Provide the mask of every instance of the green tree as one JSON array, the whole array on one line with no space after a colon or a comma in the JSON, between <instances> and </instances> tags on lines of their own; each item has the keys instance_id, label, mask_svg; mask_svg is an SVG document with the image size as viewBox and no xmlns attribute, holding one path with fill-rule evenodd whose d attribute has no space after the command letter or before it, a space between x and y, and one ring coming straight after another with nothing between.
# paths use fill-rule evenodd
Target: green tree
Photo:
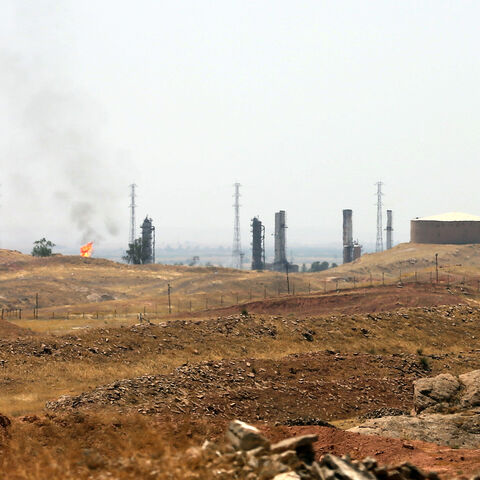
<instances>
[{"instance_id":1,"label":"green tree","mask_svg":"<svg viewBox=\"0 0 480 480\"><path fill-rule=\"evenodd\" d=\"M307 272L307 267L305 263L303 263L301 268L301 272L303 273Z\"/></svg>"},{"instance_id":2,"label":"green tree","mask_svg":"<svg viewBox=\"0 0 480 480\"><path fill-rule=\"evenodd\" d=\"M52 249L56 246L52 242L47 240L44 238L41 239L34 242L34 246L32 250L32 255L34 256L43 257L47 257L52 255Z\"/></svg>"},{"instance_id":3,"label":"green tree","mask_svg":"<svg viewBox=\"0 0 480 480\"><path fill-rule=\"evenodd\" d=\"M334 262L330 265L330 268L334 268L338 267L338 264Z\"/></svg>"},{"instance_id":4,"label":"green tree","mask_svg":"<svg viewBox=\"0 0 480 480\"><path fill-rule=\"evenodd\" d=\"M310 268L310 272L317 272L327 270L329 267L329 263L325 261L322 262L316 261L312 263Z\"/></svg>"},{"instance_id":5,"label":"green tree","mask_svg":"<svg viewBox=\"0 0 480 480\"><path fill-rule=\"evenodd\" d=\"M142 242L142 238L135 239L133 244L129 242L129 247L127 251L125 256L123 256L123 260L131 264L143 264L146 259L143 254Z\"/></svg>"}]
</instances>

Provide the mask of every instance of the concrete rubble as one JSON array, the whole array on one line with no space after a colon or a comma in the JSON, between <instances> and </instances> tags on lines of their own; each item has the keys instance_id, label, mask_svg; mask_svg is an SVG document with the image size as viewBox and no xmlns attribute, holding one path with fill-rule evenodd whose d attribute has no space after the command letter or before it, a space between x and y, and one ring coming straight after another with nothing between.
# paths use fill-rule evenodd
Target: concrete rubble
<instances>
[{"instance_id":1,"label":"concrete rubble","mask_svg":"<svg viewBox=\"0 0 480 480\"><path fill-rule=\"evenodd\" d=\"M319 438L315 435L306 435L290 438L271 444L257 428L240 421L236 420L230 423L226 436L227 444L220 446L207 441L201 448L193 447L187 451L186 458L200 459L205 463L212 479L229 480L235 478L249 480L399 480L415 479L419 480L440 479L435 472L425 472L410 463L405 463L393 467L379 465L375 459L368 457L361 461L353 460L347 455L340 458L329 453L316 460L313 445ZM480 480L478 475L471 480Z\"/></svg>"}]
</instances>

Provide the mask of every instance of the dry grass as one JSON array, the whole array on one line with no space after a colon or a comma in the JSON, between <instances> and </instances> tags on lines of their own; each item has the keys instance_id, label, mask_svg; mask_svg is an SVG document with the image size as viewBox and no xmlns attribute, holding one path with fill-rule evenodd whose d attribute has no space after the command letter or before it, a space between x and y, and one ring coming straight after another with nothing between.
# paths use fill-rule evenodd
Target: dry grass
<instances>
[{"instance_id":1,"label":"dry grass","mask_svg":"<svg viewBox=\"0 0 480 480\"><path fill-rule=\"evenodd\" d=\"M206 422L186 420L178 424L166 420L158 421L136 415L117 415L113 413L104 412L103 414L81 414L35 418L14 422L1 442L0 459L0 469L3 478L18 479L54 480L59 479L97 479L114 478L121 479L152 478L178 480L207 478L207 473L198 459L185 457L185 451L192 443L199 444L205 437L213 434L211 426Z\"/></svg>"},{"instance_id":2,"label":"dry grass","mask_svg":"<svg viewBox=\"0 0 480 480\"><path fill-rule=\"evenodd\" d=\"M32 318L35 294L39 293L41 318L51 319L52 314L65 318L70 315L86 313L88 322L96 320L97 311L100 320L109 322L109 317L116 311L117 315L134 314L146 309L149 313L164 317L167 313L167 283L172 286L171 308L174 313L204 310L243 302L263 299L265 295L272 297L287 293L286 275L274 272L255 272L212 267L187 267L160 265L136 266L115 263L107 260L63 256L41 259L0 249L0 285L2 289L3 306L24 308L24 318ZM297 293L321 292L326 288L331 291L337 284L341 288L352 288L354 277L357 285L369 285L371 276L374 284L381 284L383 274L387 283L395 283L399 278L412 280L416 271L420 280L427 281L434 270L434 254L439 253L440 277L446 279L448 274L458 282L466 274L475 284L480 266L480 245L435 245L401 244L386 252L365 255L355 262L325 272L290 275L290 288Z\"/></svg>"},{"instance_id":3,"label":"dry grass","mask_svg":"<svg viewBox=\"0 0 480 480\"><path fill-rule=\"evenodd\" d=\"M480 310L474 309L470 315L466 307L449 318L444 314L448 306L434 313L421 309L402 309L398 312L377 314L374 318L364 314L313 317L299 320L292 314L284 317L256 316L234 325L229 334L222 326L224 321L171 322L164 327L149 327L148 335L141 335L124 328L109 328L107 333L102 330L76 331L84 349L82 354L64 352L61 348L52 355L37 356L27 353L38 349L41 342L52 343L72 342L71 337L56 337L40 336L25 355L19 352L1 353L6 362L1 368L0 412L11 415L40 412L45 402L64 394L76 394L119 379L149 374L166 374L184 363L211 360L243 358L276 359L295 353L329 350L378 354L388 354L402 352L416 354L420 348L422 355L468 351L480 347ZM87 347L95 346L101 351L106 335L120 345L132 345L132 349L126 350L114 355L90 354ZM313 341L307 341L302 334L307 331L314 331ZM167 349L163 342L164 338L171 339L173 346ZM261 333L266 328L276 334Z\"/></svg>"}]
</instances>

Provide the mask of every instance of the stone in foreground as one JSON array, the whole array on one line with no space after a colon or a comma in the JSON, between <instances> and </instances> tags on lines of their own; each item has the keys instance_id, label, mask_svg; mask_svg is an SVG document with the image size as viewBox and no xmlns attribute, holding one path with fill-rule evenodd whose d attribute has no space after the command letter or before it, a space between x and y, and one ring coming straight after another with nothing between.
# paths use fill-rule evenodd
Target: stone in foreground
<instances>
[{"instance_id":1,"label":"stone in foreground","mask_svg":"<svg viewBox=\"0 0 480 480\"><path fill-rule=\"evenodd\" d=\"M269 447L269 442L266 438L262 436L260 432L257 428L239 420L233 420L229 426L226 435L227 439L234 448L238 450L248 451L260 447Z\"/></svg>"}]
</instances>

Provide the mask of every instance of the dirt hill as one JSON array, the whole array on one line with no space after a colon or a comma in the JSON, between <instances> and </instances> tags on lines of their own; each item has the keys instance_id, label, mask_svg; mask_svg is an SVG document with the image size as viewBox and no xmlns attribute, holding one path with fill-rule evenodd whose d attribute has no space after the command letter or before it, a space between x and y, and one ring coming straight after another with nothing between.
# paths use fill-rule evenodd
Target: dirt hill
<instances>
[{"instance_id":1,"label":"dirt hill","mask_svg":"<svg viewBox=\"0 0 480 480\"><path fill-rule=\"evenodd\" d=\"M144 310L166 312L168 283L171 287L171 309L174 313L208 309L285 295L289 286L290 293L304 294L350 288L360 285L377 285L412 280L415 272L419 281L428 283L434 270L434 254L439 253L440 280L460 281L465 274L472 284L476 280L480 263L480 245L431 245L401 244L391 250L376 254L367 254L355 262L322 272L290 274L288 287L285 274L269 272L240 271L226 268L155 265L127 265L103 259L56 255L48 258L37 258L14 251L0 250L0 305L4 308L17 308L32 309L35 304L35 294L39 294L41 312L49 315L54 311L88 312L94 311L113 312L128 308L132 312Z\"/></svg>"}]
</instances>

